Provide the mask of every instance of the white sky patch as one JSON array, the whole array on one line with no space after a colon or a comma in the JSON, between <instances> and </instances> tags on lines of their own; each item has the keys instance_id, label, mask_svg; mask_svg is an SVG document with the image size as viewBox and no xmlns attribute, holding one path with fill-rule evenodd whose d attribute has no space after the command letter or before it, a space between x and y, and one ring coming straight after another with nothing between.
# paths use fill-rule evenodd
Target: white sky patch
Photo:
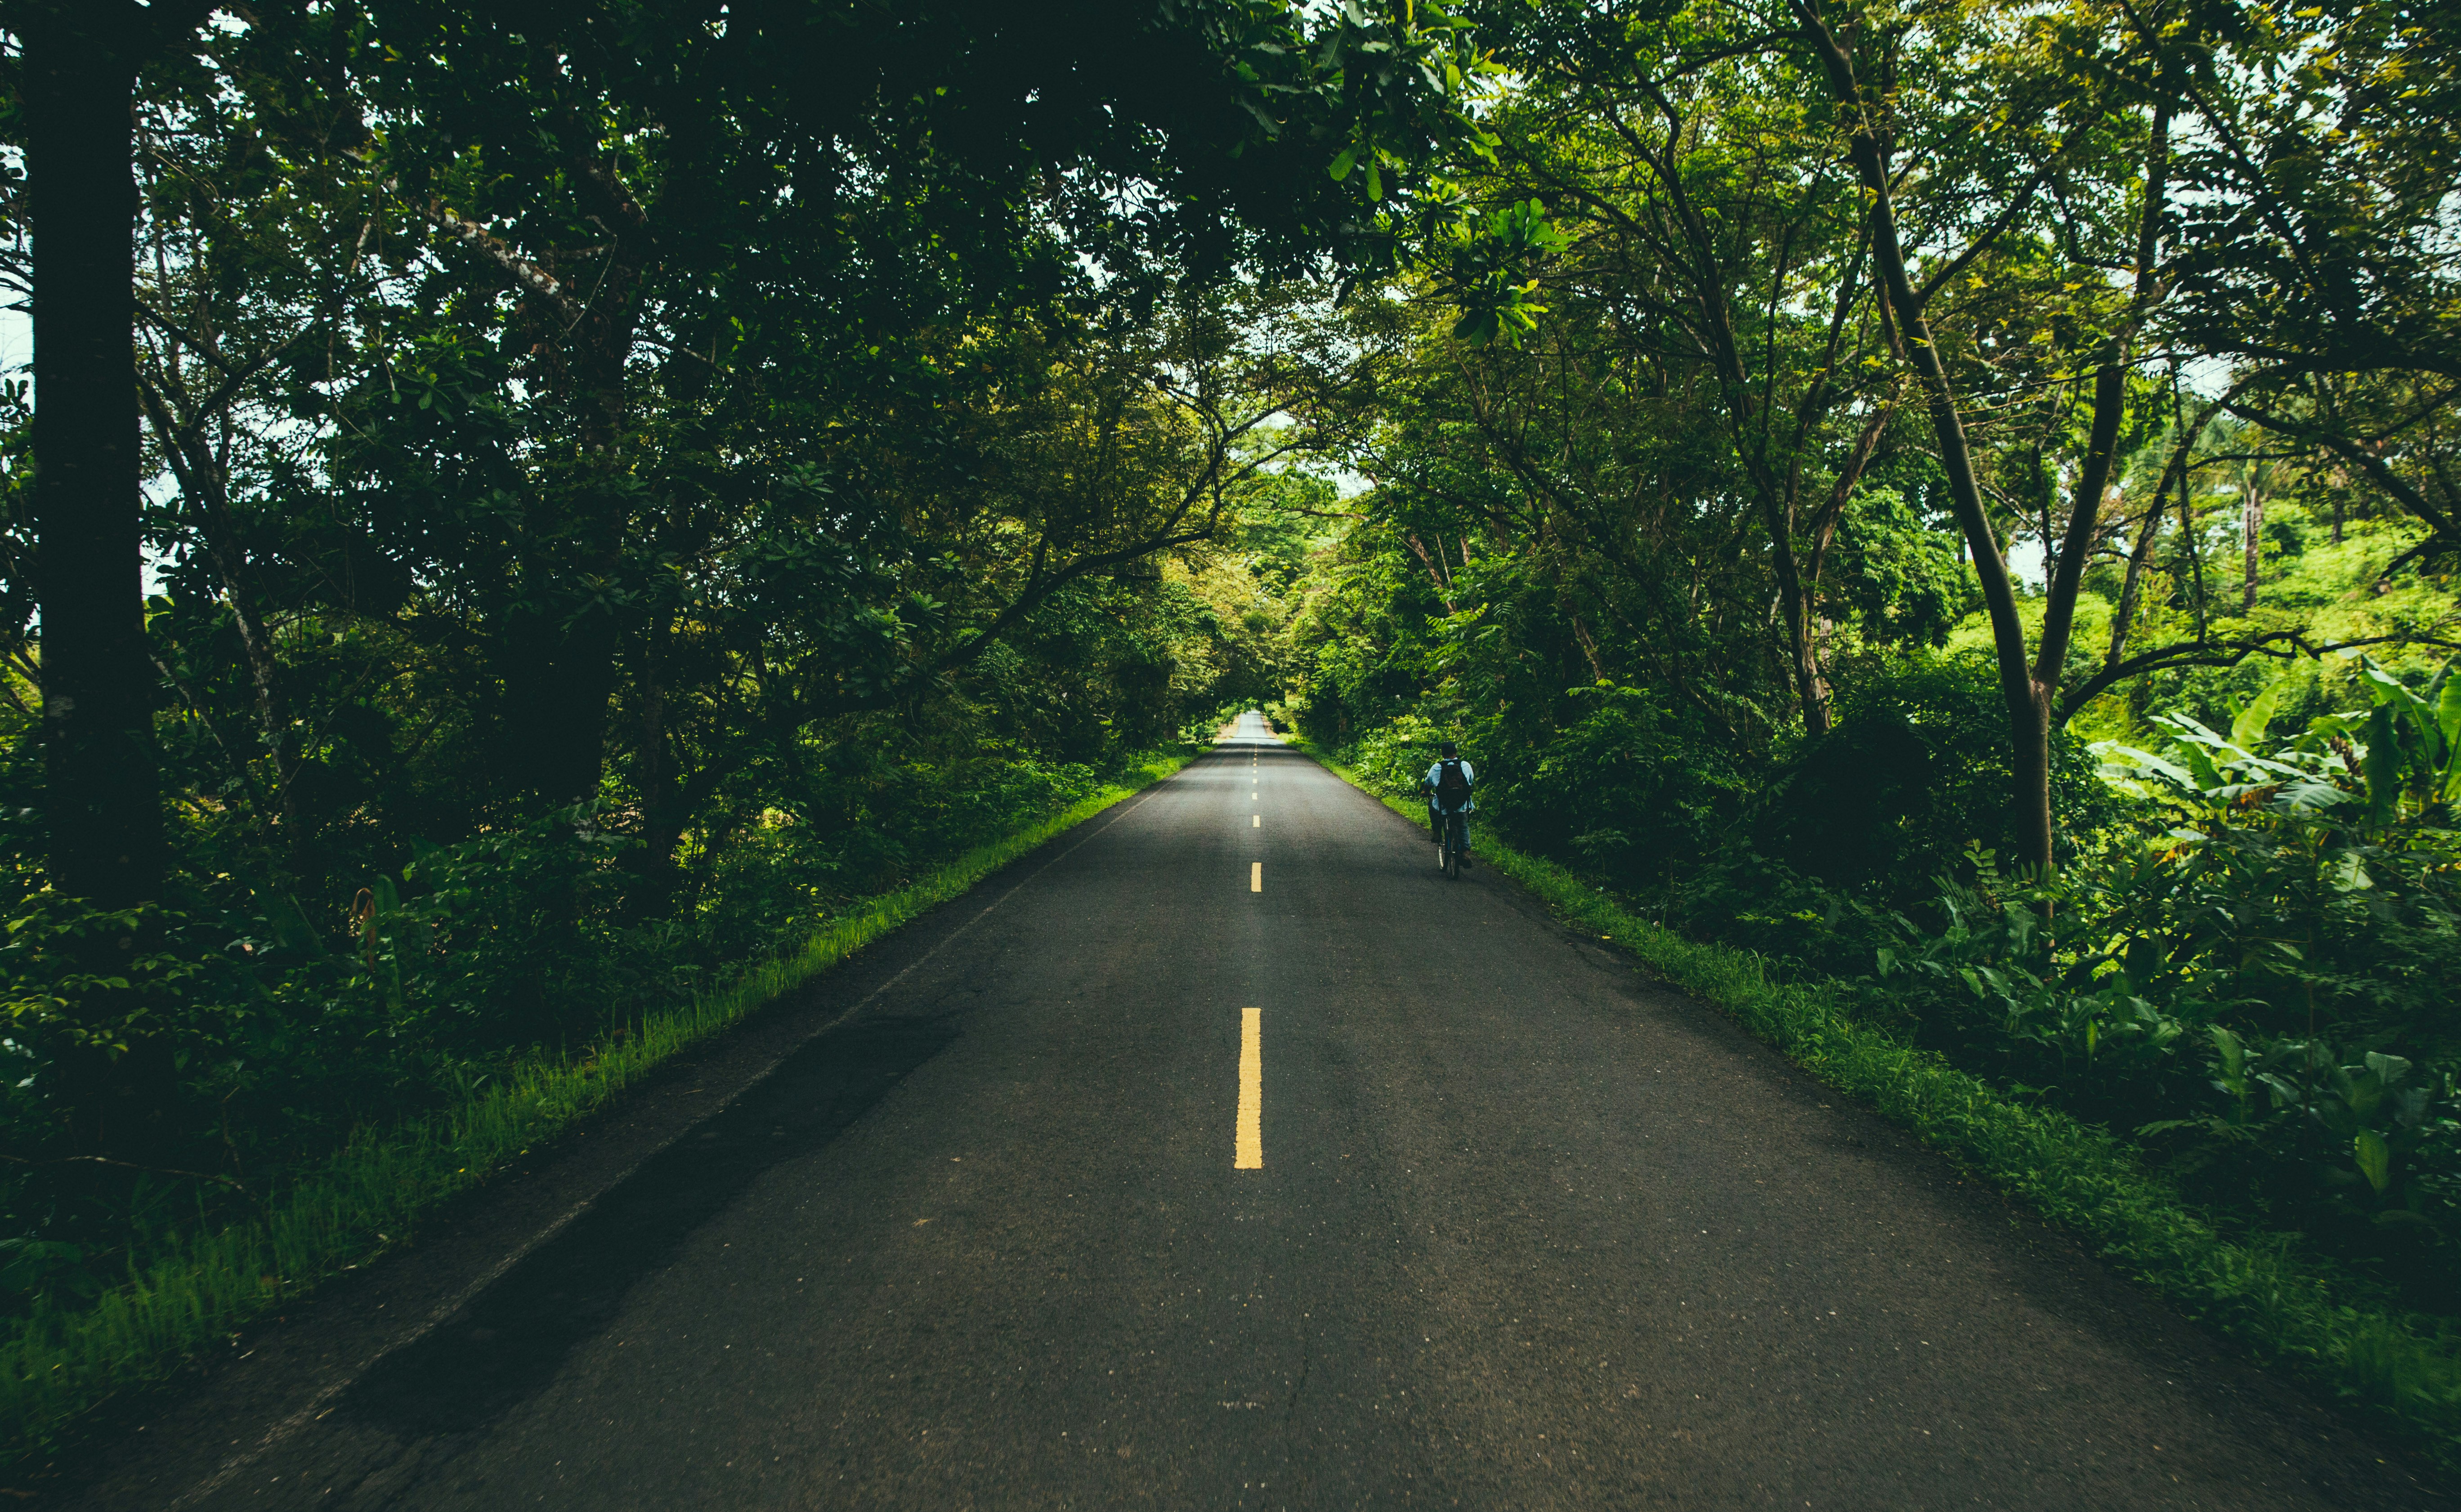
<instances>
[{"instance_id":1,"label":"white sky patch","mask_svg":"<svg viewBox=\"0 0 2461 1512\"><path fill-rule=\"evenodd\" d=\"M31 313L23 309L0 307L0 376L32 380L32 338ZM142 550L142 590L148 597L162 592L160 571L165 561L149 546ZM151 479L144 490L150 500L158 502L174 495L177 484L167 473Z\"/></svg>"},{"instance_id":2,"label":"white sky patch","mask_svg":"<svg viewBox=\"0 0 2461 1512\"><path fill-rule=\"evenodd\" d=\"M2004 554L2010 575L2029 589L2041 589L2046 583L2044 547L2040 540L2026 536L2010 543L2005 548Z\"/></svg>"}]
</instances>

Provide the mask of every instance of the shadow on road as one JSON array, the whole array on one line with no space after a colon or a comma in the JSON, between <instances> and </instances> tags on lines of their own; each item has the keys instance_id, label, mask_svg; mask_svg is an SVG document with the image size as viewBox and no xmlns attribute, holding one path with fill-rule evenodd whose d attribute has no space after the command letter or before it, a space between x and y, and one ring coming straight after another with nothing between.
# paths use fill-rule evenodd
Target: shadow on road
<instances>
[{"instance_id":1,"label":"shadow on road","mask_svg":"<svg viewBox=\"0 0 2461 1512\"><path fill-rule=\"evenodd\" d=\"M349 1391L340 1411L353 1418L408 1439L468 1432L490 1422L552 1381L573 1347L610 1325L635 1282L671 1263L693 1232L721 1211L771 1166L819 1150L957 1036L946 1022L907 1020L860 1026L820 1038L781 1064L770 1076L641 1167L564 1231L425 1339L389 1357Z\"/></svg>"}]
</instances>

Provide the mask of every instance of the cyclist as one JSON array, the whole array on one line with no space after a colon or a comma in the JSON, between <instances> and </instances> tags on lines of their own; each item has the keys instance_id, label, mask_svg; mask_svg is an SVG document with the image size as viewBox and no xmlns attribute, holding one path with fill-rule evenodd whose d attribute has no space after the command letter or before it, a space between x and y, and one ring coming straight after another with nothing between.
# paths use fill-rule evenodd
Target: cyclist
<instances>
[{"instance_id":1,"label":"cyclist","mask_svg":"<svg viewBox=\"0 0 2461 1512\"><path fill-rule=\"evenodd\" d=\"M1444 843L1445 816L1450 813L1468 814L1476 809L1471 794L1476 780L1474 766L1459 756L1457 743L1447 740L1440 744L1440 757L1423 779L1420 792L1426 798L1433 841L1440 846ZM1463 818L1463 865L1466 865L1469 847L1469 825L1466 817Z\"/></svg>"}]
</instances>

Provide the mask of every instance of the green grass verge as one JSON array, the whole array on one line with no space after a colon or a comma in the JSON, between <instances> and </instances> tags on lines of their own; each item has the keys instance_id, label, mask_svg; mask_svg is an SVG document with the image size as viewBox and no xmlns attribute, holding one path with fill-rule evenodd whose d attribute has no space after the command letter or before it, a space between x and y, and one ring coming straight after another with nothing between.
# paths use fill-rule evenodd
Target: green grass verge
<instances>
[{"instance_id":1,"label":"green grass verge","mask_svg":"<svg viewBox=\"0 0 2461 1512\"><path fill-rule=\"evenodd\" d=\"M980 848L905 887L868 900L817 930L801 948L758 964L727 989L651 1020L640 1032L574 1058L540 1059L460 1109L415 1123L367 1134L282 1193L264 1219L173 1239L133 1262L130 1281L81 1309L37 1312L0 1340L0 1470L16 1469L73 1439L77 1422L108 1400L170 1380L252 1320L406 1241L422 1215L581 1119L683 1051L700 1044L925 911L968 891L992 872L1186 765L1192 753L1155 759L1054 816Z\"/></svg>"},{"instance_id":2,"label":"green grass verge","mask_svg":"<svg viewBox=\"0 0 2461 1512\"><path fill-rule=\"evenodd\" d=\"M2461 1337L2448 1321L2372 1307L2347 1280L2301 1252L2293 1235L2234 1235L2188 1204L2120 1139L2064 1114L2017 1101L1981 1080L1851 1015L1832 984L1774 981L1761 957L1730 948L1696 942L1626 912L1600 889L1563 867L1483 837L1480 860L1547 902L1561 917L1625 948L1652 974L1716 1008L1821 1081L1910 1129L1970 1172L2088 1241L2104 1260L2193 1316L2356 1405L2450 1476L2461 1471ZM1296 744L1310 756L1413 820L1423 820L1423 803L1392 795L1306 742Z\"/></svg>"}]
</instances>

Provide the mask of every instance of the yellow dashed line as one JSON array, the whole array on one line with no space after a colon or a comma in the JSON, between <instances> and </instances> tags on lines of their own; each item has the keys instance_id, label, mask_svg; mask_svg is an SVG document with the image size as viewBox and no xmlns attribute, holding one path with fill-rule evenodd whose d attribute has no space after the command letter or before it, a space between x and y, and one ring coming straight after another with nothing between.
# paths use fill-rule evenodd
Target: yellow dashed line
<instances>
[{"instance_id":1,"label":"yellow dashed line","mask_svg":"<svg viewBox=\"0 0 2461 1512\"><path fill-rule=\"evenodd\" d=\"M1263 1163L1261 1140L1261 1085L1260 1010L1253 1007L1243 1009L1239 1075L1239 1091L1234 1151L1234 1169L1261 1169Z\"/></svg>"}]
</instances>

